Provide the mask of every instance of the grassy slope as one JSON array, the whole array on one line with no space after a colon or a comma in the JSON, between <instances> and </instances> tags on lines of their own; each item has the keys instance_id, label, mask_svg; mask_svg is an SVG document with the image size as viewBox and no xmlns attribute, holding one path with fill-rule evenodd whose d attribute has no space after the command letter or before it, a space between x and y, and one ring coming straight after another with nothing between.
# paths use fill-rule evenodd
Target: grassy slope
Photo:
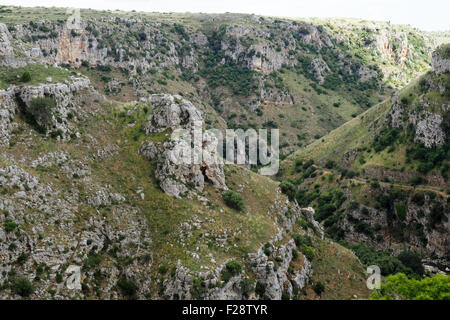
<instances>
[{"instance_id":1,"label":"grassy slope","mask_svg":"<svg viewBox=\"0 0 450 320\"><path fill-rule=\"evenodd\" d=\"M350 166L355 170L360 171L367 168L376 167L397 171L416 173L419 162L415 160L407 161L407 148L413 144L409 140L405 139L394 142L394 148L386 148L378 152L372 151L373 139L379 130L388 125L383 122L393 104L392 99L388 99L383 102L371 108L354 119L349 121L313 143L289 156L281 165L285 172L292 175L294 163L297 158L306 159L311 159L323 165L329 160L333 160L339 165L346 167ZM434 76L433 73L427 73L400 91L397 95L400 101L404 96L408 101L408 107L411 112L416 110L420 112L424 108L422 100L427 102L427 111L442 114L441 105L447 102L448 98L434 91L430 90L423 92L420 88L421 79L430 79L447 83L448 75L444 74L438 77ZM349 163L344 162L343 155L352 151L358 152L359 156ZM436 168L432 173L440 171ZM365 161L359 161L362 156Z\"/></svg>"},{"instance_id":2,"label":"grassy slope","mask_svg":"<svg viewBox=\"0 0 450 320\"><path fill-rule=\"evenodd\" d=\"M52 78L52 83L63 82L64 80L68 80L70 75L76 75L76 72L70 72L64 69L59 68L50 66L46 66L39 64L30 64L25 67L19 68L13 68L4 66L0 66L0 90L6 89L11 85L37 85L41 83L50 83L46 81L47 76ZM30 73L31 77L31 81L24 83L20 80L22 75L26 71Z\"/></svg>"},{"instance_id":3,"label":"grassy slope","mask_svg":"<svg viewBox=\"0 0 450 320\"><path fill-rule=\"evenodd\" d=\"M375 106L353 119L347 122L338 128L332 131L328 134L309 145L304 149L298 151L288 157L282 164L282 168L290 168L294 163L295 159L299 158L306 159L312 159L318 162L322 162L325 160L333 160L338 161L342 159L343 154L353 149L360 147L369 141L370 137L369 125L383 116L390 106L390 99Z\"/></svg>"},{"instance_id":4,"label":"grassy slope","mask_svg":"<svg viewBox=\"0 0 450 320\"><path fill-rule=\"evenodd\" d=\"M322 282L326 288L319 298L312 288L308 286L307 293L307 299L316 299L318 298L326 300L343 299L355 299L354 294L358 298L367 298L370 293L366 286L365 269L356 257L353 252L330 240L318 241L315 245L315 252L316 256L312 263L312 267L314 271L312 279L316 282Z\"/></svg>"}]
</instances>

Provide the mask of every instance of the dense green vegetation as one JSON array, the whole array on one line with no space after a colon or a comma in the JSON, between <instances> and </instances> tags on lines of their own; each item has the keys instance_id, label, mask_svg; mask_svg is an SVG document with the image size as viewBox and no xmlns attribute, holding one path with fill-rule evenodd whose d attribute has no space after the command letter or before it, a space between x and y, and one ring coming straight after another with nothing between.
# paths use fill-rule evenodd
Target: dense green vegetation
<instances>
[{"instance_id":1,"label":"dense green vegetation","mask_svg":"<svg viewBox=\"0 0 450 320\"><path fill-rule=\"evenodd\" d=\"M244 210L245 208L244 200L241 194L232 190L226 190L223 195L223 199L228 206L237 210L240 211Z\"/></svg>"},{"instance_id":2,"label":"dense green vegetation","mask_svg":"<svg viewBox=\"0 0 450 320\"><path fill-rule=\"evenodd\" d=\"M12 281L10 285L12 292L19 295L23 297L27 297L31 295L34 291L33 285L31 283L26 277L22 277L12 280Z\"/></svg>"},{"instance_id":3,"label":"dense green vegetation","mask_svg":"<svg viewBox=\"0 0 450 320\"><path fill-rule=\"evenodd\" d=\"M382 275L386 276L398 273L403 273L411 277L421 279L424 273L424 269L422 265L420 256L413 252L409 251L404 251L399 254L394 256L386 252L377 251L361 243L350 243L342 242L342 244L353 251L365 266L376 265L380 267Z\"/></svg>"},{"instance_id":4,"label":"dense green vegetation","mask_svg":"<svg viewBox=\"0 0 450 320\"><path fill-rule=\"evenodd\" d=\"M370 300L397 300L401 299L412 300L450 300L450 276L437 275L419 280L415 279L409 279L403 272L395 275L392 275L386 278L384 283L381 284L381 289L374 292L370 295Z\"/></svg>"}]
</instances>

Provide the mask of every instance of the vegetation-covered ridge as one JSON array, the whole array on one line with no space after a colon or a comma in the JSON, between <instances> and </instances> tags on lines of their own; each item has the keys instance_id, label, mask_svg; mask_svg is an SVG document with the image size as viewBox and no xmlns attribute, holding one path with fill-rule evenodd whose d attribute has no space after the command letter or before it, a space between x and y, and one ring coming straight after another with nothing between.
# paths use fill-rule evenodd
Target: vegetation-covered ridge
<instances>
[{"instance_id":1,"label":"vegetation-covered ridge","mask_svg":"<svg viewBox=\"0 0 450 320\"><path fill-rule=\"evenodd\" d=\"M422 261L444 267L448 266L449 248L448 226L449 204L449 134L448 128L449 114L449 76L447 52L449 45L442 45L433 56L433 69L387 100L375 106L312 144L288 157L282 164L280 176L286 193L297 200L301 206L311 205L316 208L316 219L323 222L326 232L335 239L344 240L351 243L362 242L378 251L385 251L395 256L405 249L414 251ZM403 272L391 258L376 253L378 261L394 272Z\"/></svg>"}]
</instances>

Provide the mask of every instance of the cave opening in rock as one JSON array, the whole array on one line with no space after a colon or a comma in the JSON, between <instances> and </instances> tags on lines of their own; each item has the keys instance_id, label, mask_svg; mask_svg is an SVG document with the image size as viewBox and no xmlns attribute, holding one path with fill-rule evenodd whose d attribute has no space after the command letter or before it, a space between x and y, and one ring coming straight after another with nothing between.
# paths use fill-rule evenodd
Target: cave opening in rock
<instances>
[{"instance_id":1,"label":"cave opening in rock","mask_svg":"<svg viewBox=\"0 0 450 320\"><path fill-rule=\"evenodd\" d=\"M207 167L205 164L202 164L201 169L201 171L204 177L204 180L206 183L213 184L211 180L208 177L206 173Z\"/></svg>"}]
</instances>

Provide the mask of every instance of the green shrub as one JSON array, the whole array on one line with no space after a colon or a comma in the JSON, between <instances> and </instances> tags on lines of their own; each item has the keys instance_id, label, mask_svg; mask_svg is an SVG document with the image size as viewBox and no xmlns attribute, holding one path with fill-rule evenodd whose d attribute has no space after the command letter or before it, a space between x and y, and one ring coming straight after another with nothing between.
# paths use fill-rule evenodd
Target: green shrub
<instances>
[{"instance_id":1,"label":"green shrub","mask_svg":"<svg viewBox=\"0 0 450 320\"><path fill-rule=\"evenodd\" d=\"M26 83L26 82L30 82L31 80L31 75L29 71L24 71L21 77L20 81Z\"/></svg>"},{"instance_id":2,"label":"green shrub","mask_svg":"<svg viewBox=\"0 0 450 320\"><path fill-rule=\"evenodd\" d=\"M414 186L420 185L420 184L424 183L424 179L423 178L419 176L416 176L410 179L410 184Z\"/></svg>"},{"instance_id":3,"label":"green shrub","mask_svg":"<svg viewBox=\"0 0 450 320\"><path fill-rule=\"evenodd\" d=\"M301 246L301 250L302 252L309 261L312 261L314 257L314 249L311 247L305 244L304 244Z\"/></svg>"},{"instance_id":4,"label":"green shrub","mask_svg":"<svg viewBox=\"0 0 450 320\"><path fill-rule=\"evenodd\" d=\"M395 206L395 210L398 217L401 221L404 221L406 218L407 212L407 208L408 208L406 203L396 203Z\"/></svg>"},{"instance_id":5,"label":"green shrub","mask_svg":"<svg viewBox=\"0 0 450 320\"><path fill-rule=\"evenodd\" d=\"M288 181L284 181L280 183L280 188L282 192L288 196L289 200L291 200L292 201L295 197L296 192L296 188L294 184Z\"/></svg>"},{"instance_id":6,"label":"green shrub","mask_svg":"<svg viewBox=\"0 0 450 320\"><path fill-rule=\"evenodd\" d=\"M49 112L56 107L56 100L52 98L48 97L39 97L32 99L30 103L32 113L35 115L36 114L47 113Z\"/></svg>"},{"instance_id":7,"label":"green shrub","mask_svg":"<svg viewBox=\"0 0 450 320\"><path fill-rule=\"evenodd\" d=\"M241 194L238 193L232 190L226 190L223 195L223 199L226 204L226 205L239 211L241 211L245 209L244 200Z\"/></svg>"},{"instance_id":8,"label":"green shrub","mask_svg":"<svg viewBox=\"0 0 450 320\"><path fill-rule=\"evenodd\" d=\"M30 281L25 277L21 277L12 281L11 285L11 289L13 293L17 294L23 297L27 297L31 295L34 291L34 289Z\"/></svg>"},{"instance_id":9,"label":"green shrub","mask_svg":"<svg viewBox=\"0 0 450 320\"><path fill-rule=\"evenodd\" d=\"M430 209L430 213L428 218L428 222L433 229L435 225L438 224L444 219L446 220L446 217L444 207L440 202L435 202L431 207Z\"/></svg>"},{"instance_id":10,"label":"green shrub","mask_svg":"<svg viewBox=\"0 0 450 320\"><path fill-rule=\"evenodd\" d=\"M255 290L255 281L249 278L246 278L242 280L240 284L243 295L247 297Z\"/></svg>"},{"instance_id":11,"label":"green shrub","mask_svg":"<svg viewBox=\"0 0 450 320\"><path fill-rule=\"evenodd\" d=\"M23 265L28 259L29 255L25 253L21 253L18 257L16 261L16 264L21 265Z\"/></svg>"},{"instance_id":12,"label":"green shrub","mask_svg":"<svg viewBox=\"0 0 450 320\"><path fill-rule=\"evenodd\" d=\"M242 269L242 265L238 262L234 260L232 260L226 264L226 268L232 275L236 275L241 273Z\"/></svg>"},{"instance_id":13,"label":"green shrub","mask_svg":"<svg viewBox=\"0 0 450 320\"><path fill-rule=\"evenodd\" d=\"M296 233L295 232L292 236L294 240L297 247L300 247L304 244L311 246L312 246L312 240L310 236L304 236L300 234Z\"/></svg>"},{"instance_id":14,"label":"green shrub","mask_svg":"<svg viewBox=\"0 0 450 320\"><path fill-rule=\"evenodd\" d=\"M119 279L117 284L119 288L120 288L123 294L124 295L133 298L138 290L138 288L137 284L133 281L124 277L123 277Z\"/></svg>"},{"instance_id":15,"label":"green shrub","mask_svg":"<svg viewBox=\"0 0 450 320\"><path fill-rule=\"evenodd\" d=\"M425 196L423 192L417 192L413 195L412 200L413 202L420 206L424 205L425 201Z\"/></svg>"},{"instance_id":16,"label":"green shrub","mask_svg":"<svg viewBox=\"0 0 450 320\"><path fill-rule=\"evenodd\" d=\"M10 232L14 231L17 227L17 224L10 219L6 219L4 223L4 227L6 232Z\"/></svg>"},{"instance_id":17,"label":"green shrub","mask_svg":"<svg viewBox=\"0 0 450 320\"><path fill-rule=\"evenodd\" d=\"M362 233L370 237L373 237L373 230L371 226L366 222L362 221L358 221L356 224L355 228L357 232Z\"/></svg>"},{"instance_id":18,"label":"green shrub","mask_svg":"<svg viewBox=\"0 0 450 320\"><path fill-rule=\"evenodd\" d=\"M166 274L168 270L167 266L163 265L161 265L160 267L159 265L158 271L159 273L164 275L165 274Z\"/></svg>"},{"instance_id":19,"label":"green shrub","mask_svg":"<svg viewBox=\"0 0 450 320\"><path fill-rule=\"evenodd\" d=\"M325 290L325 286L321 281L317 281L314 285L313 288L314 292L318 295L320 296L324 291Z\"/></svg>"},{"instance_id":20,"label":"green shrub","mask_svg":"<svg viewBox=\"0 0 450 320\"><path fill-rule=\"evenodd\" d=\"M228 262L225 266L225 267L222 271L221 277L224 282L228 282L232 277L237 275L241 273L242 269L242 265L238 262L233 260L233 261Z\"/></svg>"},{"instance_id":21,"label":"green shrub","mask_svg":"<svg viewBox=\"0 0 450 320\"><path fill-rule=\"evenodd\" d=\"M192 298L196 300L203 299L204 293L205 295L206 289L205 282L200 278L194 277L193 282L191 289L191 294Z\"/></svg>"},{"instance_id":22,"label":"green shrub","mask_svg":"<svg viewBox=\"0 0 450 320\"><path fill-rule=\"evenodd\" d=\"M92 269L98 266L101 262L101 256L98 254L92 251L88 254L88 256L85 260L83 266L83 270L85 270L87 271Z\"/></svg>"},{"instance_id":23,"label":"green shrub","mask_svg":"<svg viewBox=\"0 0 450 320\"><path fill-rule=\"evenodd\" d=\"M336 165L335 161L331 160L328 160L325 164L325 168L329 169L333 169Z\"/></svg>"},{"instance_id":24,"label":"green shrub","mask_svg":"<svg viewBox=\"0 0 450 320\"><path fill-rule=\"evenodd\" d=\"M263 298L265 294L266 288L266 286L262 283L258 281L256 284L255 291L255 293L259 295L261 299L262 298Z\"/></svg>"}]
</instances>

